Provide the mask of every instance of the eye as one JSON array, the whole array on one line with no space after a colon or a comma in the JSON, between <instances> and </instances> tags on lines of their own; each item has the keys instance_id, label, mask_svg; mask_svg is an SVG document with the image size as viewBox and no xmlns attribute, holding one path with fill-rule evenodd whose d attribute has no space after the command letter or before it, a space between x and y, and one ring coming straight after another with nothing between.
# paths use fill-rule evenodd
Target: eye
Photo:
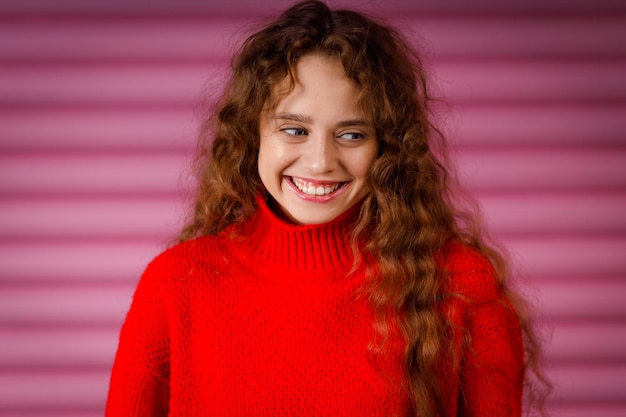
<instances>
[{"instance_id":1,"label":"eye","mask_svg":"<svg viewBox=\"0 0 626 417\"><path fill-rule=\"evenodd\" d=\"M305 129L299 128L283 128L285 129L280 129L284 132L289 135L294 136L303 136L307 134L307 132Z\"/></svg>"},{"instance_id":2,"label":"eye","mask_svg":"<svg viewBox=\"0 0 626 417\"><path fill-rule=\"evenodd\" d=\"M348 133L344 133L339 136L340 138L349 140L354 141L359 140L364 138L366 136L362 133L358 132L346 132Z\"/></svg>"}]
</instances>

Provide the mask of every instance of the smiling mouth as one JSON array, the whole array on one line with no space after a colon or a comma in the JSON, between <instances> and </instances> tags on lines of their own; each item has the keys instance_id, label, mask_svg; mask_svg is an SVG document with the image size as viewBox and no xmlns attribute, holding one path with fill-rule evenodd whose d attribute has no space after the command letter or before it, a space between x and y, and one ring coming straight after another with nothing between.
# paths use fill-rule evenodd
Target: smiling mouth
<instances>
[{"instance_id":1,"label":"smiling mouth","mask_svg":"<svg viewBox=\"0 0 626 417\"><path fill-rule=\"evenodd\" d=\"M331 194L346 184L346 182L342 182L331 184L318 184L316 185L310 182L304 181L300 179L292 177L289 177L290 181L295 185L295 187L303 193L310 196L325 196Z\"/></svg>"}]
</instances>

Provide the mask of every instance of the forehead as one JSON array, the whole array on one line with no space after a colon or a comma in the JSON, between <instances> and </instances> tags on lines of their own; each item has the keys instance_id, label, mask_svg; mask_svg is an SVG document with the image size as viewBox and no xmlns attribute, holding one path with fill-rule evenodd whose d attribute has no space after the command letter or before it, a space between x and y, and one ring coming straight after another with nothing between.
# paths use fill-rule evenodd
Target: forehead
<instances>
[{"instance_id":1,"label":"forehead","mask_svg":"<svg viewBox=\"0 0 626 417\"><path fill-rule=\"evenodd\" d=\"M335 57L318 54L308 54L300 59L289 74L281 79L273 88L266 110L288 107L292 105L313 101L322 102L328 105L345 107L351 111L361 113L358 109L362 91L355 82L347 76L340 60Z\"/></svg>"}]
</instances>

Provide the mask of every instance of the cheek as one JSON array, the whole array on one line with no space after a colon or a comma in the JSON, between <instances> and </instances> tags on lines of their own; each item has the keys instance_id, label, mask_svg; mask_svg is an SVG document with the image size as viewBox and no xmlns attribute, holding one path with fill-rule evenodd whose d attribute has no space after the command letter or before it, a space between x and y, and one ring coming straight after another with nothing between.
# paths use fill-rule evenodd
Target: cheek
<instances>
[{"instance_id":1,"label":"cheek","mask_svg":"<svg viewBox=\"0 0 626 417\"><path fill-rule=\"evenodd\" d=\"M265 180L270 170L273 165L271 158L272 153L267 147L263 140L261 140L259 149L257 162L258 170L262 180Z\"/></svg>"},{"instance_id":2,"label":"cheek","mask_svg":"<svg viewBox=\"0 0 626 417\"><path fill-rule=\"evenodd\" d=\"M261 163L266 171L273 171L277 173L291 165L297 160L299 155L297 147L282 142L278 137L268 136L261 139L259 153L259 170L261 170Z\"/></svg>"},{"instance_id":3,"label":"cheek","mask_svg":"<svg viewBox=\"0 0 626 417\"><path fill-rule=\"evenodd\" d=\"M258 170L261 174L265 171L268 164L267 157L271 154L267 149L267 140L261 137L259 143L259 147L257 159Z\"/></svg>"},{"instance_id":4,"label":"cheek","mask_svg":"<svg viewBox=\"0 0 626 417\"><path fill-rule=\"evenodd\" d=\"M273 189L280 183L282 175L282 171L286 168L287 164L285 154L285 150L270 137L264 137L266 138L261 138L260 143L258 159L258 171L261 180L266 189Z\"/></svg>"},{"instance_id":5,"label":"cheek","mask_svg":"<svg viewBox=\"0 0 626 417\"><path fill-rule=\"evenodd\" d=\"M279 154L279 150L275 145L274 141L268 138L261 138L260 142L259 151L259 162L261 165L261 162L266 163L270 162L270 166L272 164L271 161L275 160Z\"/></svg>"},{"instance_id":6,"label":"cheek","mask_svg":"<svg viewBox=\"0 0 626 417\"><path fill-rule=\"evenodd\" d=\"M355 159L354 172L359 174L359 176L363 177L367 176L370 169L378 157L378 146L371 146L373 147L366 149L360 157Z\"/></svg>"}]
</instances>

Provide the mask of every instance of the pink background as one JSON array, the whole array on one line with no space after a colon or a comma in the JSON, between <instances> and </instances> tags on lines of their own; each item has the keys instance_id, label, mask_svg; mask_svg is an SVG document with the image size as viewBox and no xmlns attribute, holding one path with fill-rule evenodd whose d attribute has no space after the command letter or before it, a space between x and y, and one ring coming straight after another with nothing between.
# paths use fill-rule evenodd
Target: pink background
<instances>
[{"instance_id":1,"label":"pink background","mask_svg":"<svg viewBox=\"0 0 626 417\"><path fill-rule=\"evenodd\" d=\"M0 416L92 417L102 415L118 332L140 272L176 232L180 222L198 116L194 110L203 92L219 87L227 59L247 23L292 3L284 0L153 1L149 2L60 0L0 1ZM558 386L550 405L556 416L626 416L626 3L620 0L522 1L389 1L344 1L339 4L362 5L412 33L428 55L439 93L447 99L450 110L442 123L457 148L460 174L479 197L492 231L508 245L553 331L548 357L549 372Z\"/></svg>"}]
</instances>

